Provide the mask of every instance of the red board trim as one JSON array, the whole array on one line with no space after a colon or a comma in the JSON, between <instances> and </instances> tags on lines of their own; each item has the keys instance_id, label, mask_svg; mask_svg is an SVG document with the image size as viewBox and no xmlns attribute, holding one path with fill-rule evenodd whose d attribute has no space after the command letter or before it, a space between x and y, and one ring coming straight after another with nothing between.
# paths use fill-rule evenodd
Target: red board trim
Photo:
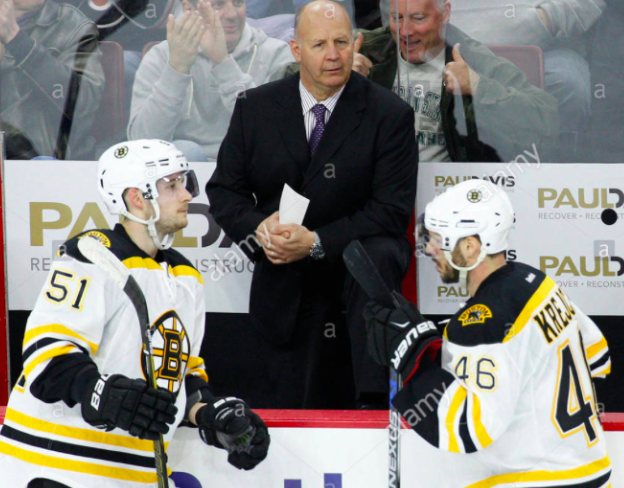
<instances>
[{"instance_id":1,"label":"red board trim","mask_svg":"<svg viewBox=\"0 0 624 488\"><path fill-rule=\"evenodd\" d=\"M388 425L389 416L388 411L360 411L312 410L253 410L260 415L270 428L337 428L368 429L385 429ZM601 415L604 431L624 431L624 413L606 413ZM6 408L0 406L0 425L4 419ZM404 421L403 428L409 428Z\"/></svg>"},{"instance_id":2,"label":"red board trim","mask_svg":"<svg viewBox=\"0 0 624 488\"><path fill-rule=\"evenodd\" d=\"M3 146L4 142L0 137L0 167L2 167L0 174L0 281L0 379L0 405L7 405L9 394L9 376L8 343L8 319L7 284L5 264L4 225L4 204L2 200L3 193L2 188L2 175L4 168L3 154L4 154Z\"/></svg>"}]
</instances>

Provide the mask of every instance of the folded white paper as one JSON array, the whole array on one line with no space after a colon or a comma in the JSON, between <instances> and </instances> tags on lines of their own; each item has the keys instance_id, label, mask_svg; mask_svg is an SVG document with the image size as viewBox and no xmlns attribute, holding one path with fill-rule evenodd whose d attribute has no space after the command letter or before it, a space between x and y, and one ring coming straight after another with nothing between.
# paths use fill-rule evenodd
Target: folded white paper
<instances>
[{"instance_id":1,"label":"folded white paper","mask_svg":"<svg viewBox=\"0 0 624 488\"><path fill-rule=\"evenodd\" d=\"M301 225L304 219L310 200L297 193L287 184L285 184L282 194L279 207L279 218L280 224L294 224Z\"/></svg>"}]
</instances>

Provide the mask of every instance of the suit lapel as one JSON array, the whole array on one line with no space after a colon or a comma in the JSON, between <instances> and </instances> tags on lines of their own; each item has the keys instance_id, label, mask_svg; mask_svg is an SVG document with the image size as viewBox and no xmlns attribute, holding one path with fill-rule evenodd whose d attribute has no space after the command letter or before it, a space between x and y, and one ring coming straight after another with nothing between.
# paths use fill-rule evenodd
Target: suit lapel
<instances>
[{"instance_id":1,"label":"suit lapel","mask_svg":"<svg viewBox=\"0 0 624 488\"><path fill-rule=\"evenodd\" d=\"M275 114L278 120L278 124L284 143L303 174L308 167L310 162L309 147L307 142L300 94L299 93L299 75L297 74L288 79L288 83L285 88L284 93L275 100L281 109Z\"/></svg>"},{"instance_id":2,"label":"suit lapel","mask_svg":"<svg viewBox=\"0 0 624 488\"><path fill-rule=\"evenodd\" d=\"M303 188L319 173L352 132L359 126L362 117L358 114L366 108L366 93L367 87L357 74L352 74L332 113L318 146L305 175Z\"/></svg>"}]
</instances>

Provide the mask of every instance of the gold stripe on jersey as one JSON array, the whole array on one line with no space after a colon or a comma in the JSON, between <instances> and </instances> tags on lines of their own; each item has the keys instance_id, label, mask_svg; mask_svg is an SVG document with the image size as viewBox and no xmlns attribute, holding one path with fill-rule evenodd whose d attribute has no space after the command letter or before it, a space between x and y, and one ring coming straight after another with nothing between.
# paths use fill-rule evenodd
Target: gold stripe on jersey
<instances>
[{"instance_id":1,"label":"gold stripe on jersey","mask_svg":"<svg viewBox=\"0 0 624 488\"><path fill-rule=\"evenodd\" d=\"M26 344L30 342L35 338L41 335L52 333L73 337L78 339L89 345L90 348L93 355L95 355L99 346L94 343L87 340L74 331L60 324L49 324L36 327L27 331L24 336L23 347L25 348Z\"/></svg>"},{"instance_id":2,"label":"gold stripe on jersey","mask_svg":"<svg viewBox=\"0 0 624 488\"><path fill-rule=\"evenodd\" d=\"M191 276L196 278L200 284L204 284L203 278L201 274L194 268L190 266L184 265L177 265L176 267L170 268L174 276Z\"/></svg>"},{"instance_id":3,"label":"gold stripe on jersey","mask_svg":"<svg viewBox=\"0 0 624 488\"><path fill-rule=\"evenodd\" d=\"M147 472L142 471L96 464L82 461L71 460L31 451L17 447L0 440L0 453L12 456L26 462L39 466L43 466L93 475L121 480L142 483L157 483L157 476L155 471ZM168 467L168 475L172 472Z\"/></svg>"},{"instance_id":4,"label":"gold stripe on jersey","mask_svg":"<svg viewBox=\"0 0 624 488\"><path fill-rule=\"evenodd\" d=\"M159 269L162 270L162 268L156 261L151 258L131 257L123 260L123 264L129 269L142 268L155 270Z\"/></svg>"},{"instance_id":5,"label":"gold stripe on jersey","mask_svg":"<svg viewBox=\"0 0 624 488\"><path fill-rule=\"evenodd\" d=\"M466 488L490 488L502 484L522 482L568 481L572 481L593 475L611 466L610 460L607 455L605 458L580 467L568 470L556 471L544 471L523 472L497 475L467 486Z\"/></svg>"},{"instance_id":6,"label":"gold stripe on jersey","mask_svg":"<svg viewBox=\"0 0 624 488\"><path fill-rule=\"evenodd\" d=\"M151 270L161 270L163 269L156 261L151 258L132 257L123 260L123 264L129 269L143 268ZM174 267L169 266L169 272L175 276L190 276L194 277L202 284L204 283L202 275L193 267L186 265L178 265Z\"/></svg>"},{"instance_id":7,"label":"gold stripe on jersey","mask_svg":"<svg viewBox=\"0 0 624 488\"><path fill-rule=\"evenodd\" d=\"M32 360L29 358L24 366L24 374L27 379L29 375L37 366L51 358L68 354L74 351L80 351L75 345L65 345L65 346L54 348L49 350L35 357L31 356Z\"/></svg>"},{"instance_id":8,"label":"gold stripe on jersey","mask_svg":"<svg viewBox=\"0 0 624 488\"><path fill-rule=\"evenodd\" d=\"M464 387L460 386L454 396L446 418L446 424L449 436L449 451L452 452L460 453L459 445L455 433L456 417L461 406L466 399L467 395L467 391Z\"/></svg>"},{"instance_id":9,"label":"gold stripe on jersey","mask_svg":"<svg viewBox=\"0 0 624 488\"><path fill-rule=\"evenodd\" d=\"M208 382L209 380L208 376L205 370L204 360L202 358L196 357L191 356L187 364L187 371L185 375L196 374L200 377L205 381Z\"/></svg>"},{"instance_id":10,"label":"gold stripe on jersey","mask_svg":"<svg viewBox=\"0 0 624 488\"><path fill-rule=\"evenodd\" d=\"M479 399L477 395L472 395L473 403L473 407L472 411L473 415L473 423L475 432L480 443L483 449L489 446L493 442L486 430L485 427L481 421L481 410L480 403Z\"/></svg>"},{"instance_id":11,"label":"gold stripe on jersey","mask_svg":"<svg viewBox=\"0 0 624 488\"><path fill-rule=\"evenodd\" d=\"M65 426L57 423L53 423L38 419L27 415L7 407L5 418L4 419L26 428L38 431L78 440L137 450L152 453L154 448L153 442L132 437L96 431L74 427ZM166 449L169 443L165 443Z\"/></svg>"},{"instance_id":12,"label":"gold stripe on jersey","mask_svg":"<svg viewBox=\"0 0 624 488\"><path fill-rule=\"evenodd\" d=\"M608 375L611 373L611 364L610 362L606 364L608 364L608 368L603 370L598 369L598 370L592 372L592 378L597 376Z\"/></svg>"},{"instance_id":13,"label":"gold stripe on jersey","mask_svg":"<svg viewBox=\"0 0 624 488\"><path fill-rule=\"evenodd\" d=\"M603 337L599 342L587 348L587 359L590 360L600 353L601 352L606 348L608 347L606 339Z\"/></svg>"},{"instance_id":14,"label":"gold stripe on jersey","mask_svg":"<svg viewBox=\"0 0 624 488\"><path fill-rule=\"evenodd\" d=\"M540 286L526 304L516 319L513 325L504 338L503 343L510 341L521 332L524 327L528 324L531 317L537 308L546 298L556 286L556 284L550 277L546 277Z\"/></svg>"}]
</instances>

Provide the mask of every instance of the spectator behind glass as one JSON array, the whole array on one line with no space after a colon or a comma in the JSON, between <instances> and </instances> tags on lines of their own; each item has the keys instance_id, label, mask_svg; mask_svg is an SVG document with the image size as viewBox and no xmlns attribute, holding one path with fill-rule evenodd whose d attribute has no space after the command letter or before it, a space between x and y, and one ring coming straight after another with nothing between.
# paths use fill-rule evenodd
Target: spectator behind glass
<instances>
[{"instance_id":1,"label":"spectator behind glass","mask_svg":"<svg viewBox=\"0 0 624 488\"><path fill-rule=\"evenodd\" d=\"M166 20L170 13L181 13L180 0L106 0L97 2L81 0L64 0L69 4L73 5L97 25L100 33L100 41L111 41L119 43L123 47L124 73L124 84L125 100L123 105L126 123L129 116L133 83L136 73L141 61L144 46L151 42L160 42L166 38ZM98 140L98 150L103 151L112 144L126 140L126 134L124 130L121 134L114 134L110 139Z\"/></svg>"},{"instance_id":2,"label":"spectator behind glass","mask_svg":"<svg viewBox=\"0 0 624 488\"><path fill-rule=\"evenodd\" d=\"M301 7L311 2L311 0L247 0L247 16L254 19L259 19L274 15L285 14L294 14ZM337 0L347 11L352 22L354 18L354 8L352 0Z\"/></svg>"},{"instance_id":3,"label":"spectator behind glass","mask_svg":"<svg viewBox=\"0 0 624 488\"><path fill-rule=\"evenodd\" d=\"M622 61L624 54L624 45L622 41L624 34L624 2L620 0L607 0L607 8L603 16L598 20L590 60L592 79L593 103L592 107L591 128L594 143L593 160L601 162L611 162L620 163L624 161L624 65Z\"/></svg>"},{"instance_id":4,"label":"spectator behind glass","mask_svg":"<svg viewBox=\"0 0 624 488\"><path fill-rule=\"evenodd\" d=\"M421 161L448 161L469 162L509 161L529 151L536 160L552 153L559 130L559 120L556 100L545 92L529 84L523 72L509 61L496 56L482 44L469 37L449 23L452 19L451 3L440 0L401 0L398 9L392 8L389 27L364 32L358 43L360 48L354 62L355 70L397 93L414 108ZM398 34L401 56L397 55L396 39Z\"/></svg>"},{"instance_id":5,"label":"spectator behind glass","mask_svg":"<svg viewBox=\"0 0 624 488\"><path fill-rule=\"evenodd\" d=\"M0 0L0 105L2 121L11 125L29 141L38 155L53 156L59 159L93 159L95 141L89 134L100 100L104 85L104 75L100 62L101 54L98 48L98 32L96 26L73 7L50 0Z\"/></svg>"},{"instance_id":6,"label":"spectator behind glass","mask_svg":"<svg viewBox=\"0 0 624 488\"><path fill-rule=\"evenodd\" d=\"M308 4L312 0L247 0L247 14L249 23L253 26L264 30L269 36L289 42L294 36L294 12L298 11L300 7ZM355 20L353 0L337 0L340 5L343 6L348 13L352 24L355 25Z\"/></svg>"},{"instance_id":7,"label":"spectator behind glass","mask_svg":"<svg viewBox=\"0 0 624 488\"><path fill-rule=\"evenodd\" d=\"M580 37L589 30L600 16L605 7L604 0L525 0L519 4L501 0L453 0L453 24L471 37L487 45L537 45L545 52L545 90L557 98L561 117L561 145L564 150L562 156L564 160L574 157L577 134L587 131L591 112L591 84L589 66L585 58L585 47ZM397 0L381 0L382 20L387 26L389 6Z\"/></svg>"},{"instance_id":8,"label":"spectator behind glass","mask_svg":"<svg viewBox=\"0 0 624 488\"><path fill-rule=\"evenodd\" d=\"M155 138L171 141L192 161L216 160L220 145L226 133L236 100L244 91L268 82L272 73L293 61L289 46L284 42L270 38L262 31L247 24L245 20L246 11L244 0L217 0L210 3L200 0L198 4L183 0L183 14L177 20L170 16L167 26L167 40L154 47L147 53L138 70L134 86L128 135L130 139Z\"/></svg>"}]
</instances>

